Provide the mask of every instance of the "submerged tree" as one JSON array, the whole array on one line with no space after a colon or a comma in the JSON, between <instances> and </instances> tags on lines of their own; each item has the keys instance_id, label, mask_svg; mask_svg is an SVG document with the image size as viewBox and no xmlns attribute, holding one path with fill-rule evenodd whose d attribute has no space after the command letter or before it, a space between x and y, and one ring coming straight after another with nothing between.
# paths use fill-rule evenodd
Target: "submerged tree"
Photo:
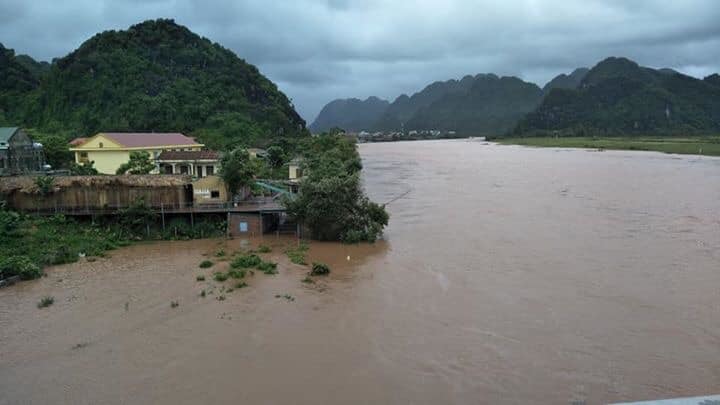
<instances>
[{"instance_id":1,"label":"submerged tree","mask_svg":"<svg viewBox=\"0 0 720 405\"><path fill-rule=\"evenodd\" d=\"M383 206L371 201L364 195L359 175L362 166L354 142L340 136L325 135L309 141L305 149L305 167L307 174L301 182L300 191L296 198L284 201L289 214L309 227L313 238L321 240L340 240L347 243L356 243L362 241L374 242L382 233L383 228L388 224L389 216Z\"/></svg>"},{"instance_id":2,"label":"submerged tree","mask_svg":"<svg viewBox=\"0 0 720 405\"><path fill-rule=\"evenodd\" d=\"M150 154L144 151L134 151L130 153L129 161L123 164L117 169L116 174L120 175L128 173L129 174L150 174L156 167L150 158Z\"/></svg>"},{"instance_id":3,"label":"submerged tree","mask_svg":"<svg viewBox=\"0 0 720 405\"><path fill-rule=\"evenodd\" d=\"M219 174L225 184L229 195L233 196L241 188L250 184L255 174L255 170L252 164L247 150L239 148L228 153L224 154L221 160L221 166Z\"/></svg>"}]
</instances>

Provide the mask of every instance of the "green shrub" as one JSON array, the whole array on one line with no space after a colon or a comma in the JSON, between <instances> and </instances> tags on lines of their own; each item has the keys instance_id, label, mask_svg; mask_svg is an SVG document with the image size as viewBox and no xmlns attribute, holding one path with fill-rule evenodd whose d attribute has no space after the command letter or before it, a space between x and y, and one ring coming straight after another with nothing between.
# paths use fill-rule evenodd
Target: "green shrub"
<instances>
[{"instance_id":1,"label":"green shrub","mask_svg":"<svg viewBox=\"0 0 720 405\"><path fill-rule=\"evenodd\" d=\"M311 275L327 275L330 273L330 269L326 264L317 262L314 262L312 268Z\"/></svg>"},{"instance_id":2,"label":"green shrub","mask_svg":"<svg viewBox=\"0 0 720 405\"><path fill-rule=\"evenodd\" d=\"M257 250L260 253L270 253L272 250L269 246L265 245L260 245Z\"/></svg>"},{"instance_id":3,"label":"green shrub","mask_svg":"<svg viewBox=\"0 0 720 405\"><path fill-rule=\"evenodd\" d=\"M39 308L43 308L51 306L54 302L54 297L50 296L45 296L38 302L37 307Z\"/></svg>"},{"instance_id":4,"label":"green shrub","mask_svg":"<svg viewBox=\"0 0 720 405\"><path fill-rule=\"evenodd\" d=\"M224 257L226 254L225 250L221 248L215 254L216 257Z\"/></svg>"},{"instance_id":5,"label":"green shrub","mask_svg":"<svg viewBox=\"0 0 720 405\"><path fill-rule=\"evenodd\" d=\"M215 281L222 282L226 281L228 278L228 274L221 272L216 272L215 274L214 272L214 277Z\"/></svg>"},{"instance_id":6,"label":"green shrub","mask_svg":"<svg viewBox=\"0 0 720 405\"><path fill-rule=\"evenodd\" d=\"M11 256L0 259L0 279L15 276L19 276L21 279L26 280L38 278L43 275L42 269L29 258L26 256Z\"/></svg>"},{"instance_id":7,"label":"green shrub","mask_svg":"<svg viewBox=\"0 0 720 405\"><path fill-rule=\"evenodd\" d=\"M207 268L212 267L214 263L212 261L208 260L203 260L199 265L200 268Z\"/></svg>"},{"instance_id":8,"label":"green shrub","mask_svg":"<svg viewBox=\"0 0 720 405\"><path fill-rule=\"evenodd\" d=\"M307 244L301 243L296 247L288 247L285 252L288 257L291 261L293 263L301 265L306 265L306 258L305 258L308 248Z\"/></svg>"},{"instance_id":9,"label":"green shrub","mask_svg":"<svg viewBox=\"0 0 720 405\"><path fill-rule=\"evenodd\" d=\"M273 274L277 274L277 264L272 262L266 262L264 261L257 265L257 269L265 273L266 274L272 275Z\"/></svg>"},{"instance_id":10,"label":"green shrub","mask_svg":"<svg viewBox=\"0 0 720 405\"><path fill-rule=\"evenodd\" d=\"M246 273L246 271L244 270L232 269L228 272L228 276L233 278L236 279L240 279L245 277Z\"/></svg>"},{"instance_id":11,"label":"green shrub","mask_svg":"<svg viewBox=\"0 0 720 405\"><path fill-rule=\"evenodd\" d=\"M238 257L231 262L231 267L236 268L248 268L258 266L262 261L258 255L252 254L247 255L243 255Z\"/></svg>"},{"instance_id":12,"label":"green shrub","mask_svg":"<svg viewBox=\"0 0 720 405\"><path fill-rule=\"evenodd\" d=\"M249 286L248 285L247 283L243 281L244 282L239 282L235 284L235 288L238 289L244 288Z\"/></svg>"}]
</instances>

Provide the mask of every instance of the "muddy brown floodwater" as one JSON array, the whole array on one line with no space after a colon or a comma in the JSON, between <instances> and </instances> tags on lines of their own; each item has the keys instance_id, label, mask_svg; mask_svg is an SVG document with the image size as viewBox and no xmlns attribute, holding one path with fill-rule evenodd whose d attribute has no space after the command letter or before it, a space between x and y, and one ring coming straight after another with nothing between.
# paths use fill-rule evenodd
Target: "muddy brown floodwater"
<instances>
[{"instance_id":1,"label":"muddy brown floodwater","mask_svg":"<svg viewBox=\"0 0 720 405\"><path fill-rule=\"evenodd\" d=\"M334 273L314 284L301 283L308 269L289 263L282 250L293 239L264 237L274 249L270 256L280 263L280 274L248 276L248 286L217 299L221 282L197 282L194 277L228 267L219 260L211 270L198 269L198 263L222 247L229 252L261 241L212 240L142 244L113 251L108 258L51 268L48 277L0 290L0 404L126 404L131 403L358 404L379 403L452 404L598 403L720 393L720 159L647 153L523 148L463 140L360 145L367 191L376 200L389 203L391 221L384 240L370 247L312 243L309 259L329 262ZM41 310L35 305L43 295L54 295L55 305Z\"/></svg>"}]
</instances>

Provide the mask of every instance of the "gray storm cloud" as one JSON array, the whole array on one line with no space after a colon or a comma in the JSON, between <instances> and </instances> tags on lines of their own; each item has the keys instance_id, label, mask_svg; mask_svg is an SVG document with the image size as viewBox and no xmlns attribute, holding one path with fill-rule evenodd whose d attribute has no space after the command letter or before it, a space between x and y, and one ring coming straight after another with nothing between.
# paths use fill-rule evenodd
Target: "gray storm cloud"
<instances>
[{"instance_id":1,"label":"gray storm cloud","mask_svg":"<svg viewBox=\"0 0 720 405\"><path fill-rule=\"evenodd\" d=\"M256 65L286 93L306 120L312 121L322 106L333 98L377 96L391 100L400 94L418 90L430 82L484 72L518 76L541 85L554 76L581 66L590 66L608 56L626 56L643 65L672 68L698 77L720 71L720 3L714 0L687 0L680 2L645 0L628 1L614 0L557 1L521 0L488 1L470 0L422 1L336 0L318 1L144 0L0 0L0 40L4 45L42 60L63 56L99 31L124 28L149 18L172 18L196 32L232 50L247 61Z\"/></svg>"}]
</instances>

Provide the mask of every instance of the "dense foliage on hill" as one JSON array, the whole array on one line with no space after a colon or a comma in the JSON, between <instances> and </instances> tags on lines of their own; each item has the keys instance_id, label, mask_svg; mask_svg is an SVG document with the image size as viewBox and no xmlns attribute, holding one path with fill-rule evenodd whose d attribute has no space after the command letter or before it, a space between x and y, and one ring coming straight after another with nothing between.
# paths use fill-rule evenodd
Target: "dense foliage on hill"
<instances>
[{"instance_id":1,"label":"dense foliage on hill","mask_svg":"<svg viewBox=\"0 0 720 405\"><path fill-rule=\"evenodd\" d=\"M338 99L326 104L308 129L315 133L325 132L334 127L344 128L344 130L357 132L370 129L368 124L377 121L387 108L389 104L388 101L372 96L365 100L361 100L356 98L344 99Z\"/></svg>"},{"instance_id":2,"label":"dense foliage on hill","mask_svg":"<svg viewBox=\"0 0 720 405\"><path fill-rule=\"evenodd\" d=\"M241 143L257 145L270 138L306 134L304 119L299 116L286 96L254 66L237 57L233 52L195 34L171 20L152 20L135 25L124 31L108 31L95 35L70 54L57 60L47 70L41 62L33 64L24 57L17 58L5 51L0 63L3 74L0 79L0 106L5 116L0 118L7 123L37 128L44 132L71 133L75 136L92 134L99 131L179 131L197 135L210 146L225 148Z\"/></svg>"},{"instance_id":3,"label":"dense foliage on hill","mask_svg":"<svg viewBox=\"0 0 720 405\"><path fill-rule=\"evenodd\" d=\"M13 50L7 49L0 43L0 125L7 124L12 117L11 111L17 109L18 104L23 102L24 95L38 87L38 79L22 64L17 59Z\"/></svg>"},{"instance_id":4,"label":"dense foliage on hill","mask_svg":"<svg viewBox=\"0 0 720 405\"><path fill-rule=\"evenodd\" d=\"M713 85L713 79L701 80L678 73L668 69L656 70L639 66L635 62L622 58L608 58L591 69L584 78L577 89L552 89L537 110L527 115L515 129L514 134L533 135L544 135L549 134L574 136L595 135L646 135L650 134L683 135L720 132L720 87Z\"/></svg>"}]
</instances>

